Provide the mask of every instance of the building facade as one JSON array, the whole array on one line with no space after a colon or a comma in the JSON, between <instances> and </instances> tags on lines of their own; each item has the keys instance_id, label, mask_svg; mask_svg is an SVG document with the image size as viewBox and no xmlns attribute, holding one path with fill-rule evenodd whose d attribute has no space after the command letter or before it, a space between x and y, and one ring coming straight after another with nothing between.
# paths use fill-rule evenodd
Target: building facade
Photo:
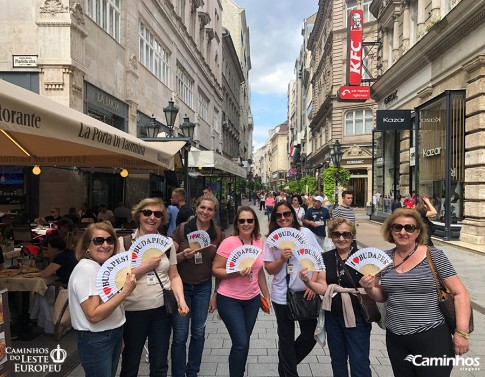
<instances>
[{"instance_id":1,"label":"building facade","mask_svg":"<svg viewBox=\"0 0 485 377\"><path fill-rule=\"evenodd\" d=\"M380 111L406 110L411 113L411 122L400 130L376 132L376 140L374 186L376 191L389 192L396 188L401 195L414 191L421 195L429 196L438 212L437 217L433 220L437 228L435 235L447 239L457 239L476 244L485 244L485 137L485 39L485 9L482 2L443 0L445 1L416 0L393 2L374 0L370 8L379 23L378 39L381 44L378 55L379 79L371 87L372 97L377 101ZM391 211L384 205L375 215L384 216Z\"/></svg>"}]
</instances>

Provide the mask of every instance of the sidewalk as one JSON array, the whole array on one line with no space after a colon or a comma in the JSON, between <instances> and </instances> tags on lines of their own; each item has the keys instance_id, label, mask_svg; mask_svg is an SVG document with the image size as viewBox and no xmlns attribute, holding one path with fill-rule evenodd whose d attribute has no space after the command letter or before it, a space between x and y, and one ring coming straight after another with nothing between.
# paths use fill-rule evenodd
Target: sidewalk
<instances>
[{"instance_id":1,"label":"sidewalk","mask_svg":"<svg viewBox=\"0 0 485 377\"><path fill-rule=\"evenodd\" d=\"M477 376L485 376L485 317L482 310L485 305L485 286L482 282L482 266L485 260L483 255L478 254L474 249L457 248L453 243L436 242L437 246L445 251L464 283L467 287L476 306L474 313L475 321L475 331L472 335L471 350L466 356L479 357L483 360L481 371L469 372L461 371L459 367L455 367L452 373L452 377ZM251 343L245 376L253 377L259 376L266 377L278 376L277 369L277 353L278 349L275 314L264 315L261 311L251 338ZM201 369L199 377L228 376L228 357L231 345L231 341L223 322L218 320L217 312L209 315L206 331L206 340ZM385 343L385 332L374 324L371 336L371 343L370 360L373 377L387 377L392 376L392 372L387 354ZM380 233L380 224L369 221L364 211L357 209L357 237L360 247L377 247L383 249L390 249L393 245L384 241ZM332 376L328 348L316 345L312 352L299 366L299 376L316 376L321 377ZM61 339L60 344L62 348L76 350L75 338L70 332L68 337ZM263 236L267 233L267 221L263 213L251 205L258 215ZM139 376L149 376L148 364L143 354L140 366ZM74 371L62 374L75 377L85 375L80 364ZM226 235L232 234L233 225L226 230ZM74 359L78 355L74 353L69 356ZM248 204L247 200L242 204Z\"/></svg>"}]
</instances>

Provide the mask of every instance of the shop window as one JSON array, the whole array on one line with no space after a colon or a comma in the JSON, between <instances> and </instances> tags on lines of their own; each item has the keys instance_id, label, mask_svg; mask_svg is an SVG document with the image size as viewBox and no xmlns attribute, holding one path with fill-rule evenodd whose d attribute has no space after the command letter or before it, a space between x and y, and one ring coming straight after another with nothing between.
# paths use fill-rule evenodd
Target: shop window
<instances>
[{"instance_id":1,"label":"shop window","mask_svg":"<svg viewBox=\"0 0 485 377\"><path fill-rule=\"evenodd\" d=\"M188 74L184 69L179 66L177 68L176 83L176 87L177 93L180 99L191 108L193 107L193 93L194 81Z\"/></svg>"},{"instance_id":2,"label":"shop window","mask_svg":"<svg viewBox=\"0 0 485 377\"><path fill-rule=\"evenodd\" d=\"M370 11L370 6L372 2L372 0L363 0L362 3L363 16L364 16L363 22L370 22L375 20L375 18ZM346 3L346 15L347 13L346 22L346 26L348 21L350 13L351 10L358 9L357 6L357 0L348 0Z\"/></svg>"},{"instance_id":3,"label":"shop window","mask_svg":"<svg viewBox=\"0 0 485 377\"><path fill-rule=\"evenodd\" d=\"M153 33L141 22L139 24L139 62L143 65L163 83L169 87L169 53L156 39Z\"/></svg>"},{"instance_id":4,"label":"shop window","mask_svg":"<svg viewBox=\"0 0 485 377\"><path fill-rule=\"evenodd\" d=\"M120 18L121 0L87 0L86 5L86 14L97 24L118 42L120 42Z\"/></svg>"},{"instance_id":5,"label":"shop window","mask_svg":"<svg viewBox=\"0 0 485 377\"><path fill-rule=\"evenodd\" d=\"M345 135L348 136L365 134L369 134L372 132L373 124L373 114L371 109L364 109L360 110L351 111L347 112L345 116Z\"/></svg>"}]
</instances>

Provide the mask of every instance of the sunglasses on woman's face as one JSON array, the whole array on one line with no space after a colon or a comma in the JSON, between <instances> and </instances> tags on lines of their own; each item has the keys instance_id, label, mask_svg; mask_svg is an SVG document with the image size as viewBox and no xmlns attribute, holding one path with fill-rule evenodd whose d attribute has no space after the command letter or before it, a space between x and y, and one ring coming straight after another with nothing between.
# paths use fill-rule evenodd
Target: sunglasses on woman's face
<instances>
[{"instance_id":1,"label":"sunglasses on woman's face","mask_svg":"<svg viewBox=\"0 0 485 377\"><path fill-rule=\"evenodd\" d=\"M276 219L280 219L284 216L285 218L289 218L292 214L292 212L290 211L286 211L282 213L275 213L275 215Z\"/></svg>"},{"instance_id":2,"label":"sunglasses on woman's face","mask_svg":"<svg viewBox=\"0 0 485 377\"><path fill-rule=\"evenodd\" d=\"M403 228L406 232L407 233L414 233L417 228L415 225L411 224L404 224L406 225L398 224L392 224L391 226L391 230L395 232L401 232Z\"/></svg>"},{"instance_id":3,"label":"sunglasses on woman's face","mask_svg":"<svg viewBox=\"0 0 485 377\"><path fill-rule=\"evenodd\" d=\"M247 222L249 224L253 224L254 222L254 218L246 219L240 218L239 220L238 218L238 223L241 224L243 224Z\"/></svg>"},{"instance_id":4,"label":"sunglasses on woman's face","mask_svg":"<svg viewBox=\"0 0 485 377\"><path fill-rule=\"evenodd\" d=\"M110 236L106 238L102 237L95 237L91 240L95 246L100 246L104 244L105 241L108 245L114 245L116 238L112 236Z\"/></svg>"},{"instance_id":5,"label":"sunglasses on woman's face","mask_svg":"<svg viewBox=\"0 0 485 377\"><path fill-rule=\"evenodd\" d=\"M343 237L344 239L348 239L352 238L352 233L347 231L343 232L341 232L335 231L331 233L332 238L340 239L340 237Z\"/></svg>"},{"instance_id":6,"label":"sunglasses on woman's face","mask_svg":"<svg viewBox=\"0 0 485 377\"><path fill-rule=\"evenodd\" d=\"M163 216L163 212L161 211L153 211L149 209L144 209L143 211L142 209L142 213L145 217L149 217L153 214L156 218L161 218Z\"/></svg>"}]
</instances>

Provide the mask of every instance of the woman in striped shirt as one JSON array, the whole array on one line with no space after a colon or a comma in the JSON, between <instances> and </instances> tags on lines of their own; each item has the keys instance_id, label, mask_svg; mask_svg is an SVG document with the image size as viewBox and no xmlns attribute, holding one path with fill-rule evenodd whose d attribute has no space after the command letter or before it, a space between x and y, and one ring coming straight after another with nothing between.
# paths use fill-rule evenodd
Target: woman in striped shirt
<instances>
[{"instance_id":1,"label":"woman in striped shirt","mask_svg":"<svg viewBox=\"0 0 485 377\"><path fill-rule=\"evenodd\" d=\"M395 243L396 247L386 252L394 261L393 267L381 274L380 279L370 275L365 276L359 281L370 297L379 302L386 302L386 345L395 377L408 376L450 376L453 364L448 358L466 353L469 349L469 333L468 324L470 316L470 301L469 294L442 250L430 249L430 255L437 271L455 297L456 331L452 335L438 306L436 285L427 258L427 229L417 210L404 209L397 209L387 218L382 227L382 232L386 241Z\"/></svg>"}]
</instances>

